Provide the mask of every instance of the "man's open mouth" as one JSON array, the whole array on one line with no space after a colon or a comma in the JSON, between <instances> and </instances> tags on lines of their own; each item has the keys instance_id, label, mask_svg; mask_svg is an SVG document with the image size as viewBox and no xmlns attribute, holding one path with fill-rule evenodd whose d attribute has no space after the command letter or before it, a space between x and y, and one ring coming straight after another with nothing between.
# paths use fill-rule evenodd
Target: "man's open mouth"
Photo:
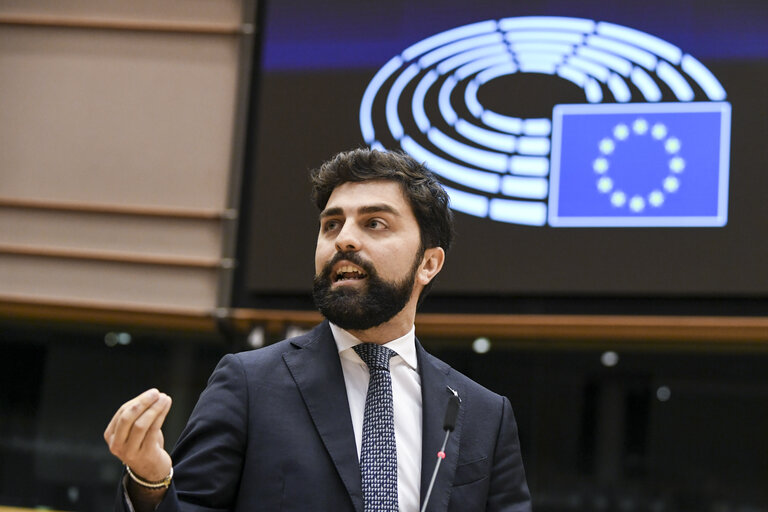
<instances>
[{"instance_id":1,"label":"man's open mouth","mask_svg":"<svg viewBox=\"0 0 768 512\"><path fill-rule=\"evenodd\" d=\"M343 265L338 268L336 272L333 276L333 283L339 282L356 280L360 280L366 278L367 274L360 269L354 266L350 265Z\"/></svg>"}]
</instances>

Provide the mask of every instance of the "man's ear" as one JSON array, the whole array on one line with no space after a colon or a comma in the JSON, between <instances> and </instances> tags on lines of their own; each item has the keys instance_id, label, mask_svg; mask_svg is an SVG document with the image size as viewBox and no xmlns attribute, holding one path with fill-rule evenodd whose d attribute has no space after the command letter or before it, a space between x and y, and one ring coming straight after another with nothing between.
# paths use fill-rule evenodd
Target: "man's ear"
<instances>
[{"instance_id":1,"label":"man's ear","mask_svg":"<svg viewBox=\"0 0 768 512\"><path fill-rule=\"evenodd\" d=\"M445 252L442 247L426 248L417 276L417 281L421 284L425 286L440 272L443 266L445 258Z\"/></svg>"}]
</instances>

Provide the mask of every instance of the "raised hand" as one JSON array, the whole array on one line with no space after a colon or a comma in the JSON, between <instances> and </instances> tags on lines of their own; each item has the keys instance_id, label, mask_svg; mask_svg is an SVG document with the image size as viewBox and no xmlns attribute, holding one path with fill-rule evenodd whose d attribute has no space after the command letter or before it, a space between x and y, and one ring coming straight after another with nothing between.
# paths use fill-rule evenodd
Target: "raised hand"
<instances>
[{"instance_id":1,"label":"raised hand","mask_svg":"<svg viewBox=\"0 0 768 512\"><path fill-rule=\"evenodd\" d=\"M169 475L172 464L171 458L164 446L164 440L161 428L171 406L172 401L170 396L155 389L150 389L121 406L110 421L104 433L104 438L111 452L130 468L135 475L148 482L160 482ZM139 494L159 493L149 489L145 490L132 486ZM129 487L129 493L133 500L134 494ZM164 493L164 488L159 492L160 498Z\"/></svg>"}]
</instances>

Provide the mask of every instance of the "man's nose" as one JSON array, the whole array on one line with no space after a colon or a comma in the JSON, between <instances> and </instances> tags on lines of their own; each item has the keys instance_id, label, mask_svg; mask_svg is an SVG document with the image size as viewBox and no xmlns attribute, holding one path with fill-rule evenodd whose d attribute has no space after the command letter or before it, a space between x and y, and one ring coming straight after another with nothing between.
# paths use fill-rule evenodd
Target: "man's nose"
<instances>
[{"instance_id":1,"label":"man's nose","mask_svg":"<svg viewBox=\"0 0 768 512\"><path fill-rule=\"evenodd\" d=\"M338 252L356 251L360 250L360 239L356 227L351 223L345 223L341 229L335 241L335 246Z\"/></svg>"}]
</instances>

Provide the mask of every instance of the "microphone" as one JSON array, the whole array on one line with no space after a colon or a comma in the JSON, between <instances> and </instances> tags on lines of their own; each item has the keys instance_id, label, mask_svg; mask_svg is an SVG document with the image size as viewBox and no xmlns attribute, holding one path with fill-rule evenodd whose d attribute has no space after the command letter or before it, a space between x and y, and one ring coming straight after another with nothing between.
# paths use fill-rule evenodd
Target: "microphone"
<instances>
[{"instance_id":1,"label":"microphone","mask_svg":"<svg viewBox=\"0 0 768 512\"><path fill-rule=\"evenodd\" d=\"M437 454L437 460L425 498L423 505L420 512L425 512L427 507L436 478L442 460L446 457L445 450L450 433L454 430L461 400L457 392L448 386L447 387L452 394L449 398L444 418L443 427L446 433L440 450Z\"/></svg>"},{"instance_id":2,"label":"microphone","mask_svg":"<svg viewBox=\"0 0 768 512\"><path fill-rule=\"evenodd\" d=\"M447 406L444 421L444 430L451 432L454 430L457 418L459 408L460 400L457 393L452 390L454 394L450 396Z\"/></svg>"}]
</instances>

